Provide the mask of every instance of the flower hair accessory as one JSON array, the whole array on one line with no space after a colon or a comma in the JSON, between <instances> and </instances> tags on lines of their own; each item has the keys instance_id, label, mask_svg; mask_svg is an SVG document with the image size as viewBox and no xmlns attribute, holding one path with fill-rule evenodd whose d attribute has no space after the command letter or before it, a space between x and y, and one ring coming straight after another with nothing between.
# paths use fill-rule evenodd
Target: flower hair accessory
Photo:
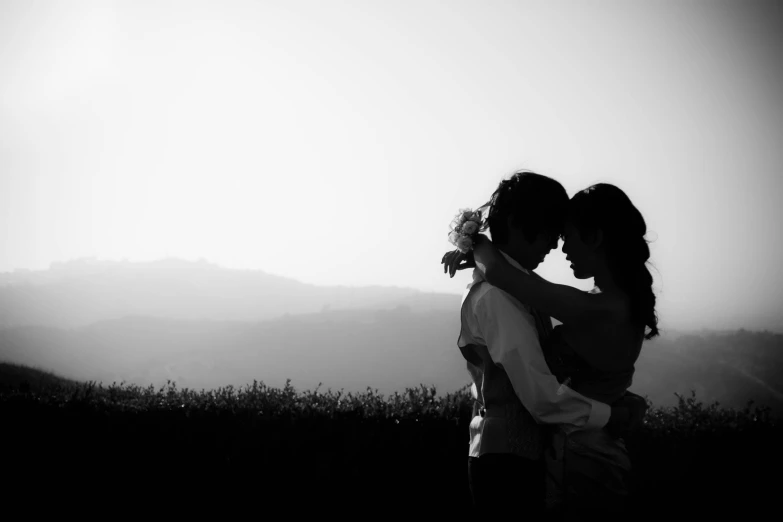
<instances>
[{"instance_id":1,"label":"flower hair accessory","mask_svg":"<svg viewBox=\"0 0 783 522\"><path fill-rule=\"evenodd\" d=\"M462 253L465 254L473 248L475 238L482 228L482 219L480 211L474 211L470 209L461 209L452 222L450 226L451 231L448 237L449 241Z\"/></svg>"}]
</instances>

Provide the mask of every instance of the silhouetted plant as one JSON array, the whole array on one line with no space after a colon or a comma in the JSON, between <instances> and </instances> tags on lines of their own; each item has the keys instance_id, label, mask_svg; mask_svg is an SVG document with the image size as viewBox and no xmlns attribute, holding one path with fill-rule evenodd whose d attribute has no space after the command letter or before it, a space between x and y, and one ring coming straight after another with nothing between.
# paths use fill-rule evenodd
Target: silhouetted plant
<instances>
[{"instance_id":1,"label":"silhouetted plant","mask_svg":"<svg viewBox=\"0 0 783 522\"><path fill-rule=\"evenodd\" d=\"M170 381L158 388L124 384L58 383L41 390L18 387L0 391L0 413L15 448L41 468L56 462L61 466L85 466L103 470L154 467L161 461L180 467L184 478L189 473L265 470L261 483L277 495L287 495L282 477L292 477L293 469L320 478L321 495L337 495L348 481L370 498L396 487L440 488L438 495L450 495L455 506L466 497L464 473L472 399L468 386L440 396L435 388L422 385L385 396L368 387L364 392L322 391L320 385L313 390L298 392L289 379L281 389L257 381L239 388L228 386L213 390L180 389ZM690 498L679 490L717 489L727 473L730 480L748 483L780 458L777 443L782 431L768 408L754 407L752 402L740 410L723 408L716 402L705 406L693 391L689 397L678 395L675 407L650 407L640 428L627 436L642 504L662 496L684 503Z\"/></svg>"}]
</instances>

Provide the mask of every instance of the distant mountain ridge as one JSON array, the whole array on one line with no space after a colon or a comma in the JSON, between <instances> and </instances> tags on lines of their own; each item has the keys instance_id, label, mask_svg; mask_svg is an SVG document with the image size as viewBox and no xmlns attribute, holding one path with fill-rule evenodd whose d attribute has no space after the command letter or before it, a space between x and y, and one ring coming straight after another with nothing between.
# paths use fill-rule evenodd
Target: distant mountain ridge
<instances>
[{"instance_id":1,"label":"distant mountain ridge","mask_svg":"<svg viewBox=\"0 0 783 522\"><path fill-rule=\"evenodd\" d=\"M101 321L137 315L187 320L261 321L290 314L294 315L318 312L322 310L409 307L413 310L456 309L460 299L458 294L425 293L411 288L372 286L367 287L317 286L255 270L226 269L204 261L191 262L175 259L145 262L98 261L88 259L54 264L47 271L20 271L0 274L0 327L32 325L74 328Z\"/></svg>"}]
</instances>

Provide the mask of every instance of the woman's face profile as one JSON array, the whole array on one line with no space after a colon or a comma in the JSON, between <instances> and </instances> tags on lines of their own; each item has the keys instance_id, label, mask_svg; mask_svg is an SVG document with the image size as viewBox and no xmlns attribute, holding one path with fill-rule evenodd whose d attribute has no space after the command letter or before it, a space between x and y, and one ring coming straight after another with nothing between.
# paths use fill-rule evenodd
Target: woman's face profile
<instances>
[{"instance_id":1,"label":"woman's face profile","mask_svg":"<svg viewBox=\"0 0 783 522\"><path fill-rule=\"evenodd\" d=\"M562 252L566 255L566 259L571 263L570 267L577 279L587 279L593 277L592 270L593 259L594 257L591 249L583 241L576 227L572 223L568 222L564 226Z\"/></svg>"}]
</instances>

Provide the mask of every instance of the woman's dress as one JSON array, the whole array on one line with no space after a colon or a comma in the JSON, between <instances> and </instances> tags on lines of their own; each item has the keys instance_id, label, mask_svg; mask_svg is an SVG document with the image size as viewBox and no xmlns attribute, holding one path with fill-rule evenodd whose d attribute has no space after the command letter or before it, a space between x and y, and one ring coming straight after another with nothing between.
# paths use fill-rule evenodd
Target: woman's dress
<instances>
[{"instance_id":1,"label":"woman's dress","mask_svg":"<svg viewBox=\"0 0 783 522\"><path fill-rule=\"evenodd\" d=\"M560 427L552 431L551 446L545 456L547 467L547 508L569 520L573 517L591 519L590 514L622 513L628 496L628 484L631 465L623 439L613 437L604 429L579 430ZM559 382L594 400L611 404L621 397L631 384L634 370L633 365L624 371L610 372L596 370L570 348L562 334L562 325L553 329L544 347L547 363Z\"/></svg>"}]
</instances>

